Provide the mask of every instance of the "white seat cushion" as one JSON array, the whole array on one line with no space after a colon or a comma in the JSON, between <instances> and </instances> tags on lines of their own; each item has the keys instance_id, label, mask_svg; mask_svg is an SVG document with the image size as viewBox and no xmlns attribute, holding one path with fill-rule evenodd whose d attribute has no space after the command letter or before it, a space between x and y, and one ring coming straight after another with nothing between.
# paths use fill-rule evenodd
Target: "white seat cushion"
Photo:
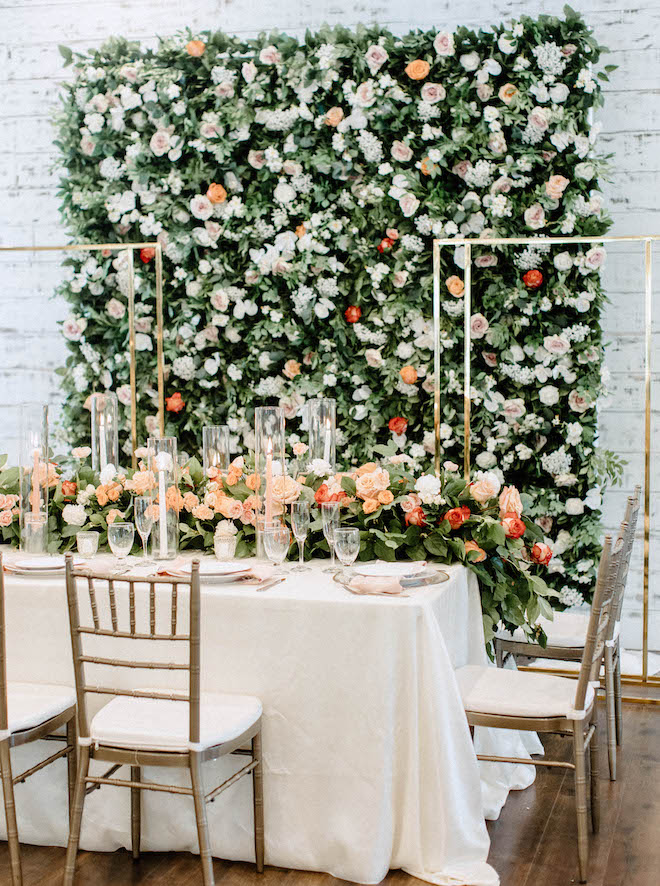
<instances>
[{"instance_id":1,"label":"white seat cushion","mask_svg":"<svg viewBox=\"0 0 660 886\"><path fill-rule=\"evenodd\" d=\"M9 682L7 688L8 714L9 733L13 733L30 729L39 725L59 715L76 704L76 695L74 690L64 686L45 684L14 683Z\"/></svg>"},{"instance_id":2,"label":"white seat cushion","mask_svg":"<svg viewBox=\"0 0 660 886\"><path fill-rule=\"evenodd\" d=\"M527 717L573 717L577 682L569 678L483 666L465 666L455 671L465 710L475 712ZM586 694L585 709L590 709L594 698L593 688L589 686Z\"/></svg>"},{"instance_id":3,"label":"white seat cushion","mask_svg":"<svg viewBox=\"0 0 660 886\"><path fill-rule=\"evenodd\" d=\"M186 751L189 747L189 702L121 696L117 696L95 715L90 726L91 740L96 743L122 748L167 751ZM200 746L206 748L229 741L239 736L259 720L262 713L262 703L255 697L238 695L202 693L200 703Z\"/></svg>"},{"instance_id":4,"label":"white seat cushion","mask_svg":"<svg viewBox=\"0 0 660 886\"><path fill-rule=\"evenodd\" d=\"M567 647L574 647L581 648L585 644L590 614L589 610L575 611L568 610L555 613L553 621L541 617L538 622L546 633L548 646ZM513 634L503 629L497 632L497 637L506 640L514 640L518 642L529 642L522 628L518 628ZM619 634L620 625L617 621L613 636L617 638Z\"/></svg>"}]
</instances>

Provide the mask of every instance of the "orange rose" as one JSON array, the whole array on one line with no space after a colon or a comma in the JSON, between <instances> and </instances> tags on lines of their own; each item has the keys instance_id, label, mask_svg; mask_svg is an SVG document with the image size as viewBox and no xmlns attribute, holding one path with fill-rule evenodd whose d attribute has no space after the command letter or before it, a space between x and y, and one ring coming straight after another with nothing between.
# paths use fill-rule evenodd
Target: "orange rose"
<instances>
[{"instance_id":1,"label":"orange rose","mask_svg":"<svg viewBox=\"0 0 660 886\"><path fill-rule=\"evenodd\" d=\"M406 525L414 525L422 527L427 525L424 510L418 506L412 509L412 510L405 512L405 521Z\"/></svg>"},{"instance_id":2,"label":"orange rose","mask_svg":"<svg viewBox=\"0 0 660 886\"><path fill-rule=\"evenodd\" d=\"M455 275L453 275L446 279L446 286L451 295L458 298L462 296L464 292L464 284L462 279Z\"/></svg>"},{"instance_id":3,"label":"orange rose","mask_svg":"<svg viewBox=\"0 0 660 886\"><path fill-rule=\"evenodd\" d=\"M471 512L469 506L464 506L451 509L445 513L442 519L448 521L452 530L458 529L471 516Z\"/></svg>"},{"instance_id":4,"label":"orange rose","mask_svg":"<svg viewBox=\"0 0 660 886\"><path fill-rule=\"evenodd\" d=\"M526 528L524 522L515 513L511 512L512 513L507 513L502 517L501 524L505 531L506 537L516 539L520 538L524 535Z\"/></svg>"},{"instance_id":5,"label":"orange rose","mask_svg":"<svg viewBox=\"0 0 660 886\"><path fill-rule=\"evenodd\" d=\"M333 107L327 111L324 120L325 124L331 127L337 127L344 117L344 113L342 107Z\"/></svg>"},{"instance_id":6,"label":"orange rose","mask_svg":"<svg viewBox=\"0 0 660 886\"><path fill-rule=\"evenodd\" d=\"M73 481L67 480L62 481L62 494L66 497L70 497L75 495L77 490L77 484Z\"/></svg>"},{"instance_id":7,"label":"orange rose","mask_svg":"<svg viewBox=\"0 0 660 886\"><path fill-rule=\"evenodd\" d=\"M537 543L532 547L531 556L532 561L541 565L548 565L553 556L551 547L544 543Z\"/></svg>"},{"instance_id":8,"label":"orange rose","mask_svg":"<svg viewBox=\"0 0 660 886\"><path fill-rule=\"evenodd\" d=\"M405 384L415 384L418 379L418 375L417 371L412 365L407 365L402 367L400 371L400 375Z\"/></svg>"},{"instance_id":9,"label":"orange rose","mask_svg":"<svg viewBox=\"0 0 660 886\"><path fill-rule=\"evenodd\" d=\"M288 359L284 366L283 373L286 377L292 380L299 374L300 374L301 364L297 361L293 359Z\"/></svg>"},{"instance_id":10,"label":"orange rose","mask_svg":"<svg viewBox=\"0 0 660 886\"><path fill-rule=\"evenodd\" d=\"M498 93L500 100L509 105L518 93L518 90L516 86L510 83L506 83L500 87L499 93Z\"/></svg>"},{"instance_id":11,"label":"orange rose","mask_svg":"<svg viewBox=\"0 0 660 886\"><path fill-rule=\"evenodd\" d=\"M380 506L378 500L374 499L367 499L363 504L363 512L366 514L370 514L376 511Z\"/></svg>"},{"instance_id":12,"label":"orange rose","mask_svg":"<svg viewBox=\"0 0 660 886\"><path fill-rule=\"evenodd\" d=\"M191 40L186 44L185 48L188 54L193 57L200 57L204 54L206 45L203 41L199 40Z\"/></svg>"},{"instance_id":13,"label":"orange rose","mask_svg":"<svg viewBox=\"0 0 660 886\"><path fill-rule=\"evenodd\" d=\"M296 227L295 231L296 235L299 239L303 237L306 233L306 228L303 222Z\"/></svg>"},{"instance_id":14,"label":"orange rose","mask_svg":"<svg viewBox=\"0 0 660 886\"><path fill-rule=\"evenodd\" d=\"M422 174L426 176L430 175L434 165L430 160L429 156L425 156L421 161L420 166L420 170Z\"/></svg>"},{"instance_id":15,"label":"orange rose","mask_svg":"<svg viewBox=\"0 0 660 886\"><path fill-rule=\"evenodd\" d=\"M250 490L255 491L259 490L261 483L261 479L259 473L253 473L248 476L246 480L246 485Z\"/></svg>"},{"instance_id":16,"label":"orange rose","mask_svg":"<svg viewBox=\"0 0 660 886\"><path fill-rule=\"evenodd\" d=\"M387 490L381 490L378 494L378 501L383 505L388 505L392 503L394 499L394 497L391 491L386 489Z\"/></svg>"},{"instance_id":17,"label":"orange rose","mask_svg":"<svg viewBox=\"0 0 660 886\"><path fill-rule=\"evenodd\" d=\"M429 74L430 66L427 61L421 59L417 59L412 61L406 66L405 71L409 78L415 80L422 80Z\"/></svg>"},{"instance_id":18,"label":"orange rose","mask_svg":"<svg viewBox=\"0 0 660 886\"><path fill-rule=\"evenodd\" d=\"M223 185L216 183L211 183L207 191L206 195L210 202L215 204L225 202L227 196L227 192Z\"/></svg>"},{"instance_id":19,"label":"orange rose","mask_svg":"<svg viewBox=\"0 0 660 886\"><path fill-rule=\"evenodd\" d=\"M166 410L171 412L178 413L184 408L185 404L181 396L180 392L176 392L169 397L165 398Z\"/></svg>"},{"instance_id":20,"label":"orange rose","mask_svg":"<svg viewBox=\"0 0 660 886\"><path fill-rule=\"evenodd\" d=\"M472 558L469 558L470 562L483 562L486 558L486 554L484 550L475 542L473 540L465 541L465 549L466 555L471 552L476 552L478 555Z\"/></svg>"}]
</instances>

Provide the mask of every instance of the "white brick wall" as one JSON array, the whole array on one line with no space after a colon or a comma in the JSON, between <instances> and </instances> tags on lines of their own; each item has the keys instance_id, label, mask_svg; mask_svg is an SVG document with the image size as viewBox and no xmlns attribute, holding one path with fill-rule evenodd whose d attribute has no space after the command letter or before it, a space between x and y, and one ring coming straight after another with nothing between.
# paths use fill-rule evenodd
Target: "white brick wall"
<instances>
[{"instance_id":1,"label":"white brick wall","mask_svg":"<svg viewBox=\"0 0 660 886\"><path fill-rule=\"evenodd\" d=\"M55 175L50 171L53 134L49 117L60 83L67 75L57 48L60 43L83 50L114 34L145 41L185 28L217 28L250 35L271 27L299 35L324 23L348 25L376 21L398 32L425 27L485 26L524 13L532 16L541 12L561 14L564 0L474 0L466 6L445 0L423 0L407 5L395 0L205 0L175 3L167 0L0 0L0 245L66 242L59 222ZM613 51L606 61L619 65L606 89L606 107L596 116L604 123L600 146L615 153L614 173L605 190L618 234L660 232L657 178L660 173L660 6L646 2L627 9L621 0L585 0L579 5L601 41ZM16 404L27 398L57 403L57 377L52 373L65 354L54 324L65 315L65 307L48 299L58 278L57 256L1 255L0 260L0 389L3 393L3 420L0 435L0 452L14 449ZM643 277L632 247L611 255L605 277L611 302L604 324L614 342L606 359L614 375L615 392L602 424L602 441L628 459L625 492L643 478ZM624 631L626 645L639 648L641 608L641 548L635 557ZM651 646L660 649L660 567L652 561ZM655 345L654 449L659 449L660 413L660 355ZM653 470L653 540L660 538L660 471ZM608 526L613 527L623 509L624 493L611 492L605 508ZM655 260L656 280L660 279L660 257Z\"/></svg>"}]
</instances>

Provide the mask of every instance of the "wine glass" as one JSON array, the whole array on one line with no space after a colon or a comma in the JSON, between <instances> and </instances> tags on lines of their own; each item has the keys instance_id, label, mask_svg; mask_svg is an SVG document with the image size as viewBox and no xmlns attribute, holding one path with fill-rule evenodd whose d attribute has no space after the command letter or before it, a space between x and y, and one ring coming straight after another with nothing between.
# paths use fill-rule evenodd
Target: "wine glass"
<instances>
[{"instance_id":1,"label":"wine glass","mask_svg":"<svg viewBox=\"0 0 660 886\"><path fill-rule=\"evenodd\" d=\"M338 527L334 529L333 540L334 548L338 557L344 568L343 572L345 573L347 567L353 564L359 554L360 546L360 536L359 529L355 528L342 528Z\"/></svg>"},{"instance_id":2,"label":"wine glass","mask_svg":"<svg viewBox=\"0 0 660 886\"><path fill-rule=\"evenodd\" d=\"M304 546L306 538L308 534L310 523L310 509L308 501L297 501L292 503L291 508L291 522L294 535L298 544L299 556L299 564L291 569L292 572L305 572L310 571L310 567L304 565Z\"/></svg>"},{"instance_id":3,"label":"wine glass","mask_svg":"<svg viewBox=\"0 0 660 886\"><path fill-rule=\"evenodd\" d=\"M266 526L264 533L264 546L267 557L278 567L281 567L288 553L290 542L290 532L287 526Z\"/></svg>"},{"instance_id":4,"label":"wine glass","mask_svg":"<svg viewBox=\"0 0 660 886\"><path fill-rule=\"evenodd\" d=\"M134 540L134 524L130 522L114 522L108 526L108 543L117 560L121 562L127 558L132 548Z\"/></svg>"},{"instance_id":5,"label":"wine glass","mask_svg":"<svg viewBox=\"0 0 660 886\"><path fill-rule=\"evenodd\" d=\"M339 527L339 502L322 502L321 507L323 526L323 534L329 546L331 557L331 566L322 571L326 573L334 573L336 569L335 552L333 541L335 529Z\"/></svg>"},{"instance_id":6,"label":"wine glass","mask_svg":"<svg viewBox=\"0 0 660 886\"><path fill-rule=\"evenodd\" d=\"M143 563L147 564L148 560L147 549L147 542L153 526L152 499L148 496L137 496L134 500L134 509L135 525L142 542L143 548Z\"/></svg>"}]
</instances>

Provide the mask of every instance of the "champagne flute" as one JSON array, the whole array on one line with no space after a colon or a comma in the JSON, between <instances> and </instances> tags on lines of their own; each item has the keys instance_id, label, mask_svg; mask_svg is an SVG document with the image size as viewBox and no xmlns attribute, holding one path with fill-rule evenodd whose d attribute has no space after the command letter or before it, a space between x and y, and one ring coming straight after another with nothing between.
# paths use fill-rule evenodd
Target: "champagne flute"
<instances>
[{"instance_id":1,"label":"champagne flute","mask_svg":"<svg viewBox=\"0 0 660 886\"><path fill-rule=\"evenodd\" d=\"M291 522L294 535L298 544L299 556L299 564L291 569L292 572L309 572L311 567L304 565L304 546L306 538L308 534L310 523L310 509L308 501L297 501L292 503L291 508Z\"/></svg>"},{"instance_id":2,"label":"champagne flute","mask_svg":"<svg viewBox=\"0 0 660 886\"><path fill-rule=\"evenodd\" d=\"M278 567L281 567L288 553L290 542L290 532L288 527L281 526L268 526L264 531L264 546L267 557Z\"/></svg>"},{"instance_id":3,"label":"champagne flute","mask_svg":"<svg viewBox=\"0 0 660 886\"><path fill-rule=\"evenodd\" d=\"M353 564L359 554L360 546L360 536L359 529L355 528L343 528L337 527L334 531L333 538L334 548L339 559L344 567L343 574L345 575L347 567Z\"/></svg>"},{"instance_id":4,"label":"champagne flute","mask_svg":"<svg viewBox=\"0 0 660 886\"><path fill-rule=\"evenodd\" d=\"M127 558L132 548L134 540L134 524L130 522L114 522L108 526L108 543L114 555L120 563Z\"/></svg>"},{"instance_id":5,"label":"champagne flute","mask_svg":"<svg viewBox=\"0 0 660 886\"><path fill-rule=\"evenodd\" d=\"M143 548L143 562L145 565L149 562L147 552L147 545L149 536L153 527L152 501L149 496L137 496L134 500L134 507L135 525L142 542Z\"/></svg>"},{"instance_id":6,"label":"champagne flute","mask_svg":"<svg viewBox=\"0 0 660 886\"><path fill-rule=\"evenodd\" d=\"M339 527L339 502L322 502L321 507L323 526L323 533L329 547L331 556L331 565L323 570L324 573L334 573L336 570L335 551L333 541L335 529Z\"/></svg>"}]
</instances>

